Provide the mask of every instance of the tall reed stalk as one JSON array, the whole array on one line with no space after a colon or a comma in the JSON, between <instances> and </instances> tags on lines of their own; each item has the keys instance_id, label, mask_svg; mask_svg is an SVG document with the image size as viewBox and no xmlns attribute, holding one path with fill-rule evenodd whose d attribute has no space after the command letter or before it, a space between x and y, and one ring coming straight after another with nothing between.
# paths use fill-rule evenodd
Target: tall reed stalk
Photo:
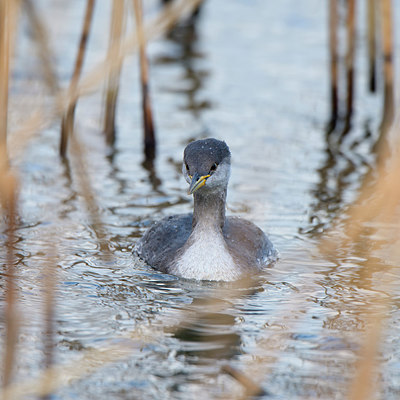
<instances>
[{"instance_id":1,"label":"tall reed stalk","mask_svg":"<svg viewBox=\"0 0 400 400\"><path fill-rule=\"evenodd\" d=\"M0 173L8 168L7 141L8 104L8 93L9 71L9 55L10 33L10 29L9 25L10 19L10 6L8 1L2 0L0 3Z\"/></svg>"},{"instance_id":2,"label":"tall reed stalk","mask_svg":"<svg viewBox=\"0 0 400 400\"><path fill-rule=\"evenodd\" d=\"M7 222L5 247L6 253L6 266L5 303L4 318L6 329L4 345L3 376L3 386L6 387L10 384L12 376L15 357L18 326L17 325L16 298L15 279L15 252L14 247L15 241L16 219L16 180L9 168L7 149L8 107L8 90L9 74L10 52L10 42L14 26L15 7L16 3L12 3L8 1L2 0L0 3L0 197L2 209L6 217Z\"/></svg>"},{"instance_id":3,"label":"tall reed stalk","mask_svg":"<svg viewBox=\"0 0 400 400\"><path fill-rule=\"evenodd\" d=\"M141 80L142 102L143 123L144 137L144 150L147 161L153 159L155 154L156 144L155 134L149 90L149 74L148 70L149 68L146 53L146 38L144 34L143 19L142 0L133 0L137 35L139 42L139 50L140 66Z\"/></svg>"},{"instance_id":4,"label":"tall reed stalk","mask_svg":"<svg viewBox=\"0 0 400 400\"><path fill-rule=\"evenodd\" d=\"M1 205L7 221L6 238L5 248L6 252L6 289L4 319L6 328L4 347L3 374L3 386L6 387L10 384L12 376L15 357L18 326L17 325L16 298L15 277L15 252L14 248L15 240L16 218L16 180L9 168L7 149L8 105L8 94L10 51L10 40L13 28L13 12L12 8L14 5L7 1L3 0L0 3L0 195Z\"/></svg>"},{"instance_id":5,"label":"tall reed stalk","mask_svg":"<svg viewBox=\"0 0 400 400\"><path fill-rule=\"evenodd\" d=\"M350 129L351 121L353 110L354 88L354 63L355 41L355 0L348 0L347 5L347 18L346 22L347 32L347 41L346 64L346 105L345 126L343 134L347 133Z\"/></svg>"},{"instance_id":6,"label":"tall reed stalk","mask_svg":"<svg viewBox=\"0 0 400 400\"><path fill-rule=\"evenodd\" d=\"M384 92L384 96L383 115L380 130L381 128L381 135L385 137L394 120L394 100L393 77L393 64L392 49L393 45L392 32L392 9L391 0L380 0L381 21L382 29L382 40L383 62Z\"/></svg>"},{"instance_id":7,"label":"tall reed stalk","mask_svg":"<svg viewBox=\"0 0 400 400\"><path fill-rule=\"evenodd\" d=\"M338 115L338 53L337 35L338 25L338 21L337 0L329 0L329 41L330 63L330 79L331 77L330 89L331 115L327 130L329 134L334 129L337 123Z\"/></svg>"},{"instance_id":8,"label":"tall reed stalk","mask_svg":"<svg viewBox=\"0 0 400 400\"><path fill-rule=\"evenodd\" d=\"M367 32L368 40L368 77L369 89L372 93L376 91L376 10L376 0L368 0L367 9L367 26L368 34Z\"/></svg>"},{"instance_id":9,"label":"tall reed stalk","mask_svg":"<svg viewBox=\"0 0 400 400\"><path fill-rule=\"evenodd\" d=\"M114 144L116 134L115 129L116 106L118 95L121 70L122 64L109 70L106 94L105 111L104 130L108 144ZM112 11L110 31L110 41L109 45L110 51L116 59L121 53L121 39L123 34L124 22L124 11L125 7L124 0L114 0L112 3Z\"/></svg>"},{"instance_id":10,"label":"tall reed stalk","mask_svg":"<svg viewBox=\"0 0 400 400\"><path fill-rule=\"evenodd\" d=\"M86 48L91 24L93 17L93 13L95 0L87 0L85 13L81 37L80 39L78 51L74 69L69 88L70 97L75 98L79 79L81 75ZM73 100L69 105L67 111L62 119L61 128L60 151L61 156L65 158L68 141L68 137L73 133L74 119L76 104L76 100Z\"/></svg>"},{"instance_id":11,"label":"tall reed stalk","mask_svg":"<svg viewBox=\"0 0 400 400\"><path fill-rule=\"evenodd\" d=\"M6 387L10 384L12 376L15 359L18 330L18 323L16 307L16 301L17 297L15 279L16 281L15 270L15 266L16 262L14 245L15 245L16 215L16 179L9 173L0 177L2 185L2 206L7 218L6 243L5 242L6 255L6 282L5 311L4 317L6 329L6 336L4 344L5 348L5 352L3 368L3 386Z\"/></svg>"}]
</instances>

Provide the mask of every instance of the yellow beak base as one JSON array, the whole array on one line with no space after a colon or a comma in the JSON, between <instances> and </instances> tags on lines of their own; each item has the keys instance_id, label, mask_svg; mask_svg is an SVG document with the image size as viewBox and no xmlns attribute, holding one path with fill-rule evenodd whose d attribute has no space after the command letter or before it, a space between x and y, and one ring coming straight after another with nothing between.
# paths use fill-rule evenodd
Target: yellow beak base
<instances>
[{"instance_id":1,"label":"yellow beak base","mask_svg":"<svg viewBox=\"0 0 400 400\"><path fill-rule=\"evenodd\" d=\"M209 175L199 176L195 174L193 178L192 179L188 192L189 195L194 193L196 191L202 187L206 184L206 180L211 176Z\"/></svg>"}]
</instances>

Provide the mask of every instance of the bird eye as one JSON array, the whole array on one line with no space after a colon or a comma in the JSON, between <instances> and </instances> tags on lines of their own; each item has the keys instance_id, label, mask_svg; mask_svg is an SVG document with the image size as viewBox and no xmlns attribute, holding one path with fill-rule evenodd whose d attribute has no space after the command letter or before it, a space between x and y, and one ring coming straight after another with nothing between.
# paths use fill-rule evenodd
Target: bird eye
<instances>
[{"instance_id":1,"label":"bird eye","mask_svg":"<svg viewBox=\"0 0 400 400\"><path fill-rule=\"evenodd\" d=\"M186 170L189 171L189 167L187 163L185 163Z\"/></svg>"},{"instance_id":2,"label":"bird eye","mask_svg":"<svg viewBox=\"0 0 400 400\"><path fill-rule=\"evenodd\" d=\"M211 166L210 171L211 172L213 172L217 169L218 165L219 164L215 163Z\"/></svg>"}]
</instances>

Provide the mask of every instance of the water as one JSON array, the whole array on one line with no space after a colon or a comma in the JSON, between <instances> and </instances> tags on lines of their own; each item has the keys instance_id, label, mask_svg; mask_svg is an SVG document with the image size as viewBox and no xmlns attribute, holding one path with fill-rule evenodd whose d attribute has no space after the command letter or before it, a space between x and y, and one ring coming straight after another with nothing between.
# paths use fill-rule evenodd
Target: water
<instances>
[{"instance_id":1,"label":"water","mask_svg":"<svg viewBox=\"0 0 400 400\"><path fill-rule=\"evenodd\" d=\"M55 399L206 398L240 395L244 388L221 369L226 364L261 382L268 399L346 399L367 325L365 313L377 299L388 295L377 285L389 264L384 247L374 254L375 270L367 269L362 253L345 248L330 258L319 251L318 242L336 218L343 218L347 206L354 200L363 177L374 160L372 152L379 122L380 99L365 92L364 42L358 41L356 112L352 131L342 145L340 153L331 157L323 133L328 119L327 5L319 0L268 2L257 0L249 2L206 1L194 26L189 24L150 46L151 90L159 143L154 169L143 165L137 57L129 56L124 64L117 122L118 136L113 152L105 146L100 127L101 93L80 100L77 112L77 129L86 149L86 164L97 204L96 212L104 225L104 236L111 250L111 257L99 244L95 234L100 229L91 216L84 199L76 163L62 164L58 156L59 122L41 131L15 163L20 179L20 225L17 231L18 314L21 326L18 344L16 379L22 382L39 374L43 361L45 267L49 265L56 271L54 362L76 365L92 351L120 346L128 351L109 364L91 360L86 373L77 371L79 378L57 388ZM234 286L186 281L151 270L131 253L135 242L151 222L170 214L190 212L192 204L180 171L183 147L192 139L210 136L226 140L232 151L232 175L228 193L228 213L251 219L267 232L282 256L279 262L245 285ZM75 54L83 9L81 1L42 2L38 3L49 28L60 81L66 86ZM19 35L11 93L11 125L16 126L39 103L37 92L44 93L33 43L23 18ZM395 399L400 395L399 288L389 294L393 297L381 345L380 398ZM98 3L84 71L88 71L103 57L107 45L108 5ZM155 13L157 2L148 2L145 11ZM392 269L390 273L396 280L399 274Z\"/></svg>"}]
</instances>

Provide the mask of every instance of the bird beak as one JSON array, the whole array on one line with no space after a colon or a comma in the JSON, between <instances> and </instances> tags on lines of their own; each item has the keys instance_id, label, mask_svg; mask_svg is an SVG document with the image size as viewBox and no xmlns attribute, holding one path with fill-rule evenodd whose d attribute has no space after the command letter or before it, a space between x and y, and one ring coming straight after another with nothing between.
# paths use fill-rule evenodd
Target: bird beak
<instances>
[{"instance_id":1,"label":"bird beak","mask_svg":"<svg viewBox=\"0 0 400 400\"><path fill-rule=\"evenodd\" d=\"M188 192L189 195L192 194L200 188L205 185L207 178L211 177L208 175L201 176L198 174L196 172L192 178Z\"/></svg>"}]
</instances>

